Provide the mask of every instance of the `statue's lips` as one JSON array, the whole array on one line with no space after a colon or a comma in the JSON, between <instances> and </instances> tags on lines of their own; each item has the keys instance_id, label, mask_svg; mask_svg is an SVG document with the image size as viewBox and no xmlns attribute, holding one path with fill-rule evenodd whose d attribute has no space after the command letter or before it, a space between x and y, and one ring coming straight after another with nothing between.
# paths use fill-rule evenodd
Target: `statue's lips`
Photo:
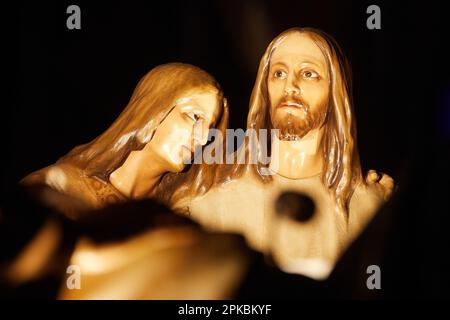
<instances>
[{"instance_id":1,"label":"statue's lips","mask_svg":"<svg viewBox=\"0 0 450 320\"><path fill-rule=\"evenodd\" d=\"M288 107L289 108L297 108L305 110L305 106L301 103L286 101L288 102L284 102L278 105L278 108L284 108Z\"/></svg>"}]
</instances>

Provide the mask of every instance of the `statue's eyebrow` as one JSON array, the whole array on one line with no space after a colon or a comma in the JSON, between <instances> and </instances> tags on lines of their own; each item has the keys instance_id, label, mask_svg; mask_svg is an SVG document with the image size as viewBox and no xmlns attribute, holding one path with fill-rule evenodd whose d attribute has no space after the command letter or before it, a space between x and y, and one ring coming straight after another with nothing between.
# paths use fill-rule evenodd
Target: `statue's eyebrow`
<instances>
[{"instance_id":1,"label":"statue's eyebrow","mask_svg":"<svg viewBox=\"0 0 450 320\"><path fill-rule=\"evenodd\" d=\"M287 70L288 68L288 67L284 62L280 61L276 61L276 62L270 64L270 68L274 67L278 65L285 67Z\"/></svg>"},{"instance_id":2,"label":"statue's eyebrow","mask_svg":"<svg viewBox=\"0 0 450 320\"><path fill-rule=\"evenodd\" d=\"M318 67L326 69L326 64L325 64L320 60L313 56L309 55L305 55L302 60L301 63L301 64L306 63L315 65Z\"/></svg>"},{"instance_id":3,"label":"statue's eyebrow","mask_svg":"<svg viewBox=\"0 0 450 320\"><path fill-rule=\"evenodd\" d=\"M322 69L324 69L324 65L323 67L322 63L311 61L307 61L309 60L305 61L304 61L300 63L301 65L306 64L310 64Z\"/></svg>"},{"instance_id":4,"label":"statue's eyebrow","mask_svg":"<svg viewBox=\"0 0 450 320\"><path fill-rule=\"evenodd\" d=\"M204 118L206 118L206 116L205 112L201 109L190 104L183 106L181 108L182 111L189 111L189 110L194 112L194 111L200 116Z\"/></svg>"},{"instance_id":5,"label":"statue's eyebrow","mask_svg":"<svg viewBox=\"0 0 450 320\"><path fill-rule=\"evenodd\" d=\"M322 69L326 70L325 66L319 61L316 59L312 57L310 57L308 61L308 59L300 62L300 65L305 64L310 64ZM275 62L270 64L270 68L273 68L277 66L281 66L287 69L289 69L289 68L286 63L285 63L281 61L277 61Z\"/></svg>"}]
</instances>

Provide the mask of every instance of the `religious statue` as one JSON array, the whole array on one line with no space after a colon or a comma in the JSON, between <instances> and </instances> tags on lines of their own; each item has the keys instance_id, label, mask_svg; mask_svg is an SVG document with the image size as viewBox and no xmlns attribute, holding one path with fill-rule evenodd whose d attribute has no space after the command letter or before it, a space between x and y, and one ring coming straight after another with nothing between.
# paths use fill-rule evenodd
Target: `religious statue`
<instances>
[{"instance_id":1,"label":"religious statue","mask_svg":"<svg viewBox=\"0 0 450 320\"><path fill-rule=\"evenodd\" d=\"M229 156L220 152L228 146L228 140L222 140L228 131L228 106L218 83L205 71L190 65L174 63L156 67L140 81L127 107L109 129L91 142L77 147L54 164L31 174L21 182L28 186L42 185L74 199L59 201L51 193L41 192L39 198L75 220L85 212L129 199L153 198L198 222L207 229L242 234L252 248L267 253L282 270L321 279L328 275L343 252L369 222L381 204L389 198L394 186L393 179L370 169L364 180L356 144L356 126L352 102L349 66L337 43L328 35L318 30L307 28L293 28L282 33L270 43L261 60L250 102L245 143L232 154L233 163L225 162ZM314 211L309 219L299 221L282 214L276 208L277 199L285 192L302 193L314 202ZM211 143L216 162L203 162L186 165L207 145L212 128L222 135ZM92 256L100 256L102 251L82 240L73 255L73 260L86 250ZM115 244L125 255L127 243ZM271 133L269 139L262 139L267 129ZM270 154L268 161L260 159Z\"/></svg>"},{"instance_id":2,"label":"religious statue","mask_svg":"<svg viewBox=\"0 0 450 320\"><path fill-rule=\"evenodd\" d=\"M143 77L137 86L126 108L106 131L90 142L76 147L54 164L30 174L21 181L24 186L43 186L37 197L43 202L72 218L77 219L85 212L129 199L139 199L153 197L155 188L164 175L177 173L189 169L181 175L187 179L194 180L198 176L199 182L184 193L191 195L205 191L208 180L212 175L207 173L215 168L205 164L186 167L195 150L207 143L208 129L212 126L224 132L228 124L228 106L219 85L211 75L195 66L179 63L171 63L156 67ZM172 194L175 190L165 189ZM65 196L59 199L58 194Z\"/></svg>"},{"instance_id":3,"label":"religious statue","mask_svg":"<svg viewBox=\"0 0 450 320\"><path fill-rule=\"evenodd\" d=\"M243 147L246 163L224 164L218 167L213 186L202 196L179 198L171 202L172 206L210 229L244 234L252 247L270 254L283 271L303 274L319 279L327 276L340 256L349 244L363 229L383 202L389 197L394 185L392 178L383 174L381 178L373 169L363 179L356 142L356 126L352 102L349 66L338 45L330 36L318 30L307 28L293 28L282 33L270 43L261 60L250 102L247 124L247 130L252 129L259 135L261 129L276 129L266 145L257 144L257 154L261 155L261 146L271 152L269 164L249 162L254 144L246 143ZM297 192L308 195L316 205L314 214L309 221L296 221L277 214L275 204L279 195L287 191Z\"/></svg>"},{"instance_id":4,"label":"religious statue","mask_svg":"<svg viewBox=\"0 0 450 320\"><path fill-rule=\"evenodd\" d=\"M176 220L173 214L152 202L145 205L147 198L163 199L167 196L194 197L206 192L214 179L215 165L189 164L197 151L207 144L208 132L211 126L224 134L228 124L228 106L220 86L212 76L195 66L179 63L171 63L156 67L141 79L125 109L107 130L91 142L76 147L54 164L30 174L21 181L22 185L31 190L39 202L67 216L83 229L85 222L98 224L100 229L105 224L99 220L122 218L111 213L120 213L125 221L130 215L132 221L141 219L144 227L152 220L151 227L119 240L97 243L90 234L79 236L68 264L81 269L83 278L82 290L72 290L62 282L58 297L64 299L117 299L218 298L230 298L245 271L247 260L240 239L233 235L214 235L203 231L197 224ZM23 264L39 253L46 262L60 245L62 228L50 217L28 247L11 265L6 275L14 283L22 283L35 278L43 272L44 263ZM156 188L163 178L165 182L163 190ZM46 241L40 244L38 252L34 249L43 237ZM219 251L222 259L212 259ZM204 273L211 269L216 271L208 276ZM179 272L180 263L184 266L184 272Z\"/></svg>"}]
</instances>

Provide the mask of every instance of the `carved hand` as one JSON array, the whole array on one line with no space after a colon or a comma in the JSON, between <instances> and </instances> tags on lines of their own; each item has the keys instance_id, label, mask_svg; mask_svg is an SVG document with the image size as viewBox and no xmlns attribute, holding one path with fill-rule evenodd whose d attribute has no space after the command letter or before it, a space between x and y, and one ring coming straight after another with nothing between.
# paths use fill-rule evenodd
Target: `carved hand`
<instances>
[{"instance_id":1,"label":"carved hand","mask_svg":"<svg viewBox=\"0 0 450 320\"><path fill-rule=\"evenodd\" d=\"M374 170L369 170L366 177L366 183L370 186L372 187L379 192L380 196L386 201L389 199L393 191L394 187L394 180L388 175L383 173L379 174Z\"/></svg>"}]
</instances>

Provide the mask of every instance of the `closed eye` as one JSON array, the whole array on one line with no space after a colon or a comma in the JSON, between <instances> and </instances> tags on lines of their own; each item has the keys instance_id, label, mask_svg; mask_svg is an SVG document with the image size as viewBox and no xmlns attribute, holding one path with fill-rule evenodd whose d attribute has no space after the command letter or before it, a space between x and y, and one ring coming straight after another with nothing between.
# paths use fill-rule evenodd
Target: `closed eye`
<instances>
[{"instance_id":1,"label":"closed eye","mask_svg":"<svg viewBox=\"0 0 450 320\"><path fill-rule=\"evenodd\" d=\"M196 122L200 119L201 119L201 116L193 112L186 112L185 115L186 116L195 123Z\"/></svg>"},{"instance_id":2,"label":"closed eye","mask_svg":"<svg viewBox=\"0 0 450 320\"><path fill-rule=\"evenodd\" d=\"M186 112L185 115L187 117L194 122L197 122L200 117L195 113L193 112Z\"/></svg>"}]
</instances>

